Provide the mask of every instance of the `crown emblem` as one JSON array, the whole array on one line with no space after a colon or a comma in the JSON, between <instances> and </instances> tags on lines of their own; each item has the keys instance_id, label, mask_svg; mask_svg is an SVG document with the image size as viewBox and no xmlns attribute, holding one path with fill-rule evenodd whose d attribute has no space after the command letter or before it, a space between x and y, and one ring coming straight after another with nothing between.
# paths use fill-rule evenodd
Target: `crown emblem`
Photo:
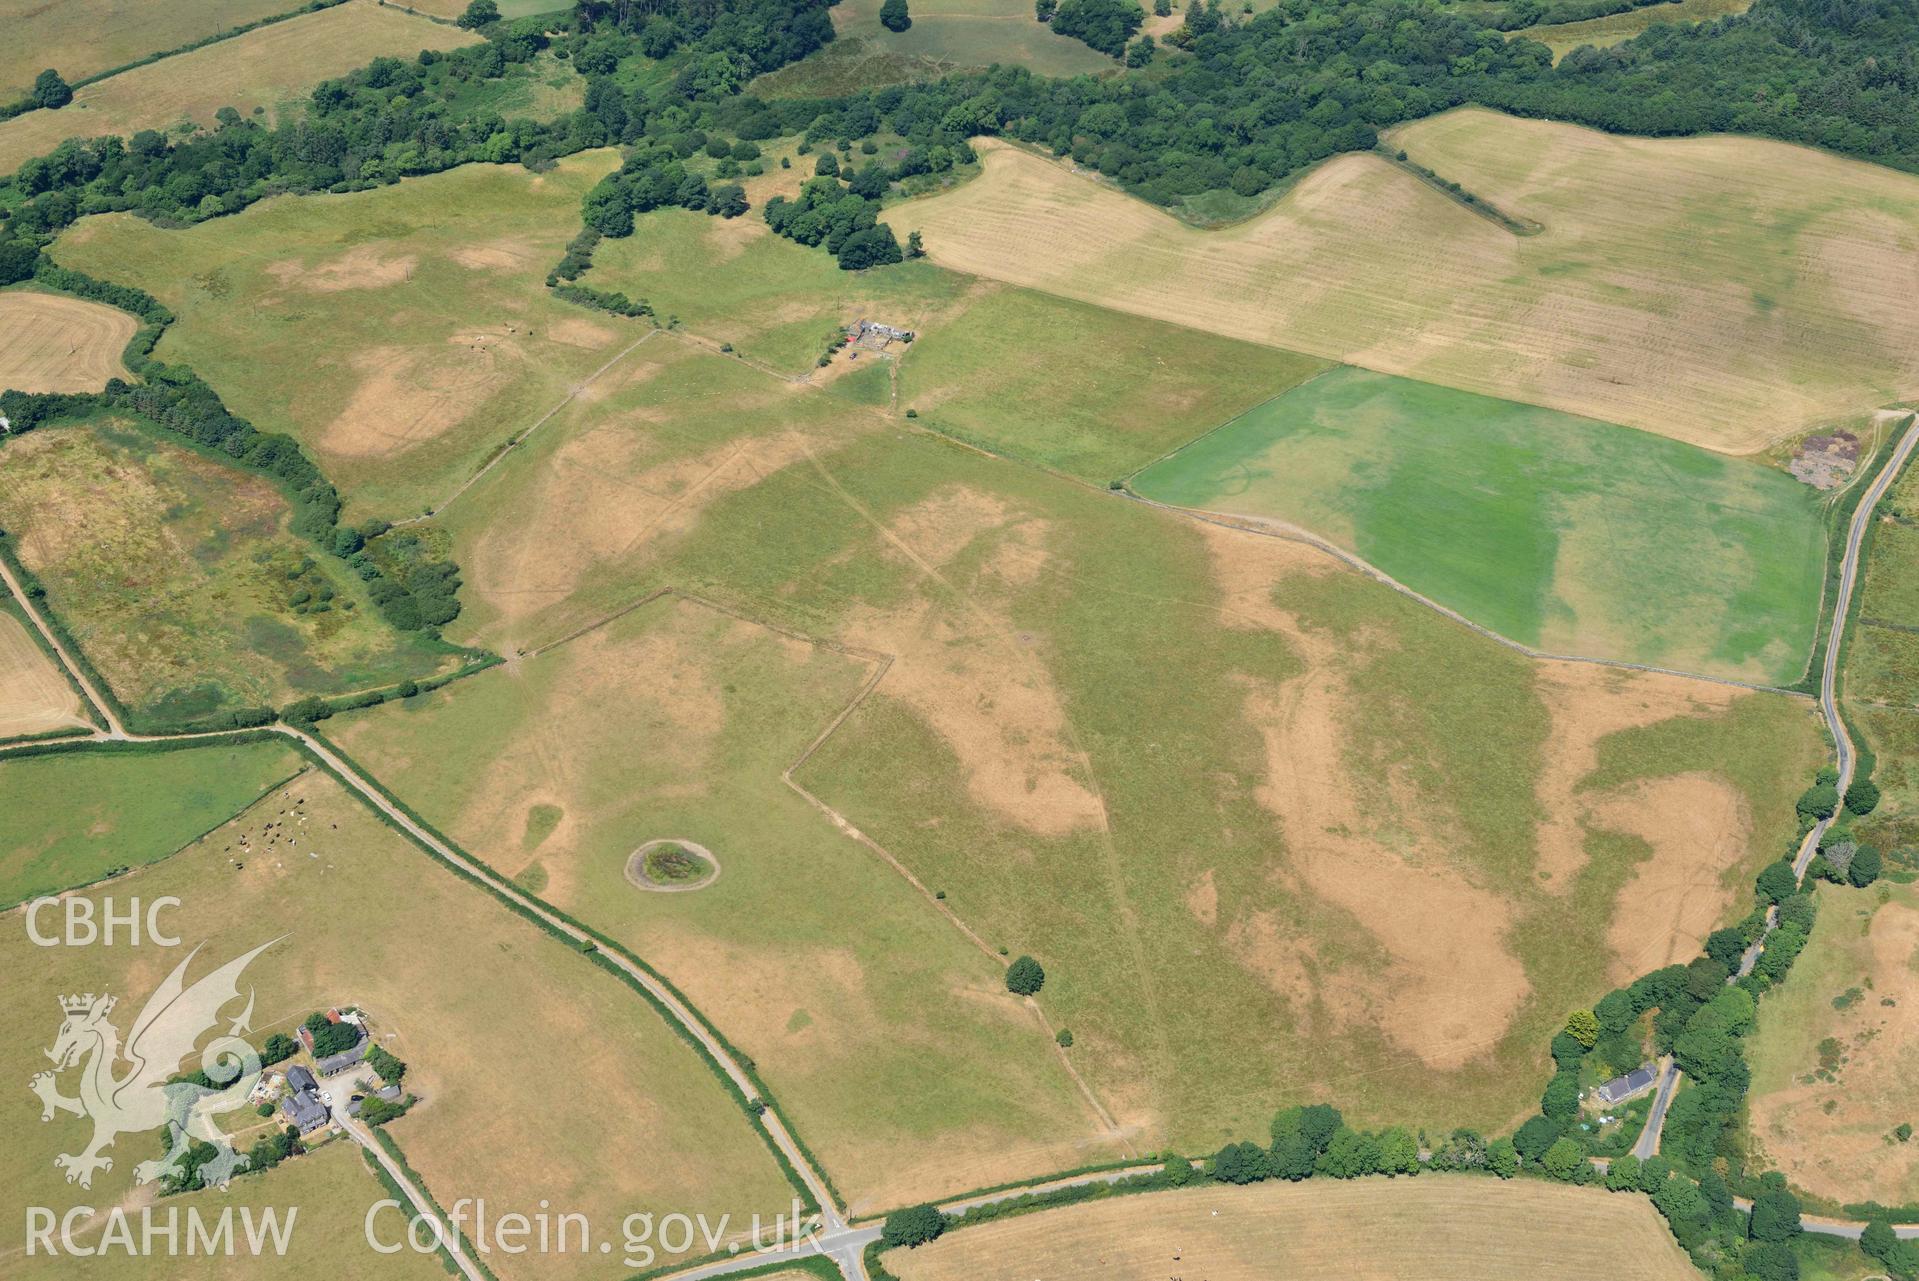
<instances>
[{"instance_id":1,"label":"crown emblem","mask_svg":"<svg viewBox=\"0 0 1919 1281\"><path fill-rule=\"evenodd\" d=\"M85 1014L92 1010L96 1001L102 1002L99 1011L103 1016L111 1011L117 999L110 996L97 996L91 992L83 995L72 995L60 997L62 1011L69 1014Z\"/></svg>"}]
</instances>

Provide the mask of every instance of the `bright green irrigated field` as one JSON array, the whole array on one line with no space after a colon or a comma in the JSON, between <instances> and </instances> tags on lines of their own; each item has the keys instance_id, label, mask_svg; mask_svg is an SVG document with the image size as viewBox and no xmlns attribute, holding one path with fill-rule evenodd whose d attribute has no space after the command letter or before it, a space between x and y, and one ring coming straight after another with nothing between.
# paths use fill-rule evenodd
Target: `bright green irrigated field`
<instances>
[{"instance_id":1,"label":"bright green irrigated field","mask_svg":"<svg viewBox=\"0 0 1919 1281\"><path fill-rule=\"evenodd\" d=\"M1744 12L1751 7L1751 0L1680 0L1676 3L1654 3L1617 14L1582 21L1536 26L1512 33L1547 44L1556 61L1574 48L1584 45L1605 48L1621 43L1656 25L1700 22Z\"/></svg>"},{"instance_id":2,"label":"bright green irrigated field","mask_svg":"<svg viewBox=\"0 0 1919 1281\"><path fill-rule=\"evenodd\" d=\"M576 1211L617 1248L611 1253L528 1253L510 1274L531 1281L619 1281L643 1265L622 1260L619 1225L631 1213L730 1215L734 1226L788 1207L792 1191L744 1112L682 1039L629 987L440 865L384 824L329 776L311 769L282 786L202 842L87 895L180 899L163 920L182 940L180 947L35 947L13 922L0 936L0 1071L25 1086L59 1027L62 993L109 992L119 999L112 1021L125 1039L150 992L199 945L188 979L274 940L245 972L242 992L252 992L251 1034L286 1033L315 1009L356 1004L369 1014L382 1044L409 1065L405 1085L423 1101L390 1130L439 1203L484 1197L492 1214ZM15 1138L0 1156L0 1180L13 1206L115 1205L131 1190L135 1163L158 1153L156 1136L137 1132L120 1137L110 1153L115 1163L85 1190L66 1184L51 1158L82 1146L92 1126L70 1115L42 1125L36 1097L22 1087L0 1096L0 1124ZM357 1277L377 1265L359 1229L367 1207L384 1195L374 1183L349 1227L329 1241L332 1275ZM283 1166L237 1194L265 1199L298 1194L302 1180L275 1185ZM0 1227L0 1255L21 1245L25 1217L13 1212ZM223 1031L245 1002L224 1009Z\"/></svg>"},{"instance_id":3,"label":"bright green irrigated field","mask_svg":"<svg viewBox=\"0 0 1919 1281\"><path fill-rule=\"evenodd\" d=\"M1826 554L1817 492L1779 471L1635 430L1360 369L1340 368L1273 399L1139 474L1133 486L1148 497L1181 505L1286 520L1343 545L1413 589L1512 639L1553 652L1607 657L1786 685L1802 677L1817 611Z\"/></svg>"},{"instance_id":4,"label":"bright green irrigated field","mask_svg":"<svg viewBox=\"0 0 1919 1281\"><path fill-rule=\"evenodd\" d=\"M0 905L94 881L113 868L141 866L162 858L221 824L299 767L295 753L278 742L216 746L166 752L128 753L79 752L0 761L0 812L8 817L0 832Z\"/></svg>"},{"instance_id":5,"label":"bright green irrigated field","mask_svg":"<svg viewBox=\"0 0 1919 1281\"><path fill-rule=\"evenodd\" d=\"M171 232L121 214L84 220L64 235L53 252L61 263L153 292L178 315L156 355L191 366L262 431L287 431L307 446L347 500L347 519L405 517L443 498L510 437L524 431L647 331L644 326L551 299L543 277L577 229L583 193L618 161L610 151L570 157L544 176L513 166L476 165L361 194L271 199L238 215Z\"/></svg>"},{"instance_id":6,"label":"bright green irrigated field","mask_svg":"<svg viewBox=\"0 0 1919 1281\"><path fill-rule=\"evenodd\" d=\"M269 482L225 465L125 418L99 418L85 423L45 428L6 442L0 450L0 525L17 539L18 555L46 586L46 600L123 703L133 711L177 722L241 706L276 706L304 695L341 693L430 676L458 661L448 645L391 628L368 597L364 584L342 563L290 531L290 504Z\"/></svg>"}]
</instances>

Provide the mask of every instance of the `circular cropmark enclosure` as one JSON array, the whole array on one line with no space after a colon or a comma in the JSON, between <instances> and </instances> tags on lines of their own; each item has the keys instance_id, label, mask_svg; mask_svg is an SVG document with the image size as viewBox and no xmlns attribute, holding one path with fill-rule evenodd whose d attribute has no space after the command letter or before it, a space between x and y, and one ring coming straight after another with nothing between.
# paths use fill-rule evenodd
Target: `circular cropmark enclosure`
<instances>
[{"instance_id":1,"label":"circular cropmark enclosure","mask_svg":"<svg viewBox=\"0 0 1919 1281\"><path fill-rule=\"evenodd\" d=\"M681 892L702 889L717 880L721 870L717 858L706 847L694 842L677 839L657 839L638 846L628 858L625 873L627 880L640 889L658 892Z\"/></svg>"}]
</instances>

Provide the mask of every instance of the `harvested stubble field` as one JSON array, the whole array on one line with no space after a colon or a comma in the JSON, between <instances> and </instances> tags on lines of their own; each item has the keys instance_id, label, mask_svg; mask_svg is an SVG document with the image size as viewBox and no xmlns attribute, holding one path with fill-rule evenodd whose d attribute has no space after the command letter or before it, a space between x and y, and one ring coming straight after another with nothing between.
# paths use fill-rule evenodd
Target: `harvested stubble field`
<instances>
[{"instance_id":1,"label":"harvested stubble field","mask_svg":"<svg viewBox=\"0 0 1919 1281\"><path fill-rule=\"evenodd\" d=\"M359 68L379 56L411 57L424 48L445 50L476 41L474 34L424 20L369 0L353 2L304 15L131 70L76 90L72 103L56 111L34 111L0 124L0 172L12 172L24 160L47 153L66 138L132 134L143 129L168 130L185 121L210 127L219 108L231 106L244 115L277 110L304 98L316 83Z\"/></svg>"},{"instance_id":2,"label":"harvested stubble field","mask_svg":"<svg viewBox=\"0 0 1919 1281\"><path fill-rule=\"evenodd\" d=\"M391 1131L440 1204L484 1196L490 1214L577 1211L617 1247L620 1220L637 1209L730 1214L736 1224L786 1208L792 1194L766 1147L715 1077L639 996L574 951L435 864L322 773L311 770L196 844L114 886L115 894L180 898L167 920L185 942L183 948L35 948L20 928L0 932L0 970L21 979L26 998L5 1003L0 1069L25 1082L57 1023L56 993L108 991L121 997L113 1018L124 1034L145 998L194 945L204 944L189 977L278 938L246 971L256 1037L289 1030L313 1009L355 1003L372 1014L386 1048L409 1064L406 1085L424 1100ZM128 1135L114 1151L115 1165L83 1193L63 1182L50 1153L77 1150L90 1125L70 1116L40 1126L37 1099L21 1088L0 1103L0 1123L35 1140L9 1145L0 1176L28 1205L111 1205L130 1189L134 1162L152 1154L149 1135ZM632 1274L615 1252L529 1253L516 1261L515 1277L619 1279ZM333 1272L357 1277L377 1265L355 1219L330 1245ZM241 1195L270 1197L285 1167L235 1184ZM21 1222L0 1227L0 1252L20 1245ZM369 1186L358 1215L382 1195Z\"/></svg>"},{"instance_id":3,"label":"harvested stubble field","mask_svg":"<svg viewBox=\"0 0 1919 1281\"><path fill-rule=\"evenodd\" d=\"M0 100L14 101L30 88L37 73L51 65L72 81L248 23L298 8L297 0L196 0L192 3L149 3L145 0L0 0L0 29L8 34L0 50Z\"/></svg>"},{"instance_id":4,"label":"harvested stubble field","mask_svg":"<svg viewBox=\"0 0 1919 1281\"><path fill-rule=\"evenodd\" d=\"M1058 1061L1045 1029L1003 987L999 970L917 900L910 889L780 782L780 774L869 679L872 663L669 596L557 647L412 702L328 722L334 738L468 849L550 901L628 944L669 977L753 1060L854 1207L861 1213L1118 1156ZM634 847L669 834L700 843L724 860L724 874L695 894L638 893L625 878Z\"/></svg>"},{"instance_id":5,"label":"harvested stubble field","mask_svg":"<svg viewBox=\"0 0 1919 1281\"><path fill-rule=\"evenodd\" d=\"M1582 21L1534 26L1512 34L1545 43L1552 51L1555 62L1573 49L1585 45L1603 49L1624 42L1653 26L1680 23L1696 23L1745 12L1753 0L1678 0L1674 3L1653 3L1621 13Z\"/></svg>"},{"instance_id":6,"label":"harvested stubble field","mask_svg":"<svg viewBox=\"0 0 1919 1281\"><path fill-rule=\"evenodd\" d=\"M923 229L928 254L942 265L1095 303L1393 373L1636 427L1726 452L1748 453L1812 423L1869 409L1919 389L1919 315L1906 303L1919 289L1919 178L1801 148L1747 138L1635 139L1463 109L1396 129L1388 143L1508 213L1544 224L1541 234L1520 238L1375 155L1339 155L1310 172L1269 211L1239 226L1201 232L1086 176L1000 143L983 145L984 172L972 183L886 211L896 230Z\"/></svg>"},{"instance_id":7,"label":"harvested stubble field","mask_svg":"<svg viewBox=\"0 0 1919 1281\"><path fill-rule=\"evenodd\" d=\"M10 602L0 603L0 740L37 735L68 727L85 727L88 723L83 715L81 700L56 663L36 641L29 624L15 613Z\"/></svg>"},{"instance_id":8,"label":"harvested stubble field","mask_svg":"<svg viewBox=\"0 0 1919 1281\"><path fill-rule=\"evenodd\" d=\"M112 377L129 377L120 357L138 327L133 315L110 306L54 294L17 290L0 293L0 388L34 393L100 391Z\"/></svg>"},{"instance_id":9,"label":"harvested stubble field","mask_svg":"<svg viewBox=\"0 0 1919 1281\"><path fill-rule=\"evenodd\" d=\"M159 860L227 820L298 769L298 757L283 744L272 742L136 754L77 752L0 762L0 808L9 820L0 837L0 904L10 905L38 892L56 892L93 881L116 867L138 867Z\"/></svg>"},{"instance_id":10,"label":"harvested stubble field","mask_svg":"<svg viewBox=\"0 0 1919 1281\"><path fill-rule=\"evenodd\" d=\"M347 567L289 531L290 505L270 483L167 440L125 419L103 418L82 425L50 427L7 441L0 451L0 526L16 536L20 560L45 583L47 600L118 697L130 708L174 719L205 715L238 705L279 705L301 695L338 693L430 676L456 661L446 646L392 629L369 600L365 586Z\"/></svg>"},{"instance_id":11,"label":"harvested stubble field","mask_svg":"<svg viewBox=\"0 0 1919 1281\"><path fill-rule=\"evenodd\" d=\"M1320 1281L1447 1281L1468 1276L1483 1281L1567 1281L1601 1275L1621 1281L1692 1281L1698 1274L1649 1203L1641 1198L1536 1182L1497 1183L1463 1176L1429 1176L1415 1179L1263 1184L1245 1188L1218 1187L1143 1194L1010 1218L960 1230L919 1249L888 1252L885 1263L905 1281L1151 1281L1181 1275L1216 1281Z\"/></svg>"},{"instance_id":12,"label":"harvested stubble field","mask_svg":"<svg viewBox=\"0 0 1919 1281\"><path fill-rule=\"evenodd\" d=\"M541 176L515 166L475 165L352 196L278 197L226 218L171 232L122 214L85 219L64 235L52 251L60 263L151 291L179 316L155 354L190 365L261 430L289 432L308 446L347 500L347 519L403 517L445 497L512 436L527 429L648 330L642 325L561 302L547 295L543 277L579 226L579 201L618 158L605 150L571 157Z\"/></svg>"},{"instance_id":13,"label":"harvested stubble field","mask_svg":"<svg viewBox=\"0 0 1919 1281\"><path fill-rule=\"evenodd\" d=\"M1825 532L1817 492L1777 469L1610 424L1350 367L1326 373L1254 409L1141 473L1132 486L1149 499L1294 523L1345 547L1412 588L1511 639L1552 652L1613 658L1772 684L1792 684L1804 674L1825 569Z\"/></svg>"},{"instance_id":14,"label":"harvested stubble field","mask_svg":"<svg viewBox=\"0 0 1919 1281\"><path fill-rule=\"evenodd\" d=\"M1836 886L1821 889L1818 927L1752 1040L1751 1134L1767 1162L1805 1190L1839 1202L1871 1200L1899 1206L1919 1201L1919 1145L1899 1141L1892 1131L1902 1124L1919 1124L1919 1092L1910 1067L1919 1048L1919 1026L1911 1011L1919 1002L1919 887L1882 882L1863 891Z\"/></svg>"},{"instance_id":15,"label":"harvested stubble field","mask_svg":"<svg viewBox=\"0 0 1919 1281\"><path fill-rule=\"evenodd\" d=\"M1142 1150L1259 1134L1277 1101L1332 1096L1364 1118L1503 1125L1535 1106L1539 1050L1568 1009L1699 943L1794 825L1789 802L1820 746L1807 701L1580 665L1539 665L1295 543L1207 526L979 453L660 335L603 396L559 416L440 517L473 586L462 632L504 652L538 649L667 585L688 588L768 623L893 656L883 680L799 772L797 779L897 857L988 945L1039 955L1051 975L1040 1004L1077 1038L1069 1056ZM602 900L635 911L700 910L746 889L733 870L748 842L716 836L729 870L714 888L661 905L614 878L639 839L702 829L677 823L626 831L606 848ZM403 746L408 716L389 708L358 718L397 737L375 768L411 771L402 791L463 789L432 764L455 743L499 740L480 724ZM754 1054L818 1148L886 1137L870 1118L812 1120L860 1100L803 1101L785 1084L780 1054ZM531 796L490 841L516 840L561 801ZM463 683L444 697L453 715L473 689L514 687L503 673ZM811 911L838 917L839 890L807 891ZM427 813L453 826L464 802L451 794Z\"/></svg>"}]
</instances>

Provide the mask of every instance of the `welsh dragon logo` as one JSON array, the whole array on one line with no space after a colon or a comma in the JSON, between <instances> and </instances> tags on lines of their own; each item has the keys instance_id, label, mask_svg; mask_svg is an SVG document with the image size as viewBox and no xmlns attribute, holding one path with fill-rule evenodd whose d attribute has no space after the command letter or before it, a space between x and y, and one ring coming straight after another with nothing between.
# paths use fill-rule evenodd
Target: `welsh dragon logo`
<instances>
[{"instance_id":1,"label":"welsh dragon logo","mask_svg":"<svg viewBox=\"0 0 1919 1281\"><path fill-rule=\"evenodd\" d=\"M184 975L200 948L196 947L155 990L137 1016L123 1046L118 1029L109 1020L117 999L101 993L61 997L63 1021L53 1046L44 1052L55 1066L32 1077L28 1087L41 1099L43 1123L62 1111L94 1121L93 1139L81 1153L55 1156L68 1181L89 1188L96 1171L112 1170L112 1159L102 1154L120 1134L166 1128L167 1150L161 1157L135 1166L136 1182L145 1183L179 1171L192 1138L215 1146L218 1154L199 1169L205 1184L222 1187L249 1161L214 1124L213 1118L244 1106L262 1071L258 1053L239 1035L249 1029L254 999L249 988L245 1009L200 1053L199 1066L212 1087L173 1078L202 1035L218 1023L222 1009L240 996L239 979L246 966L277 939L242 955L187 986ZM56 1078L78 1068L78 1097L61 1095Z\"/></svg>"}]
</instances>

